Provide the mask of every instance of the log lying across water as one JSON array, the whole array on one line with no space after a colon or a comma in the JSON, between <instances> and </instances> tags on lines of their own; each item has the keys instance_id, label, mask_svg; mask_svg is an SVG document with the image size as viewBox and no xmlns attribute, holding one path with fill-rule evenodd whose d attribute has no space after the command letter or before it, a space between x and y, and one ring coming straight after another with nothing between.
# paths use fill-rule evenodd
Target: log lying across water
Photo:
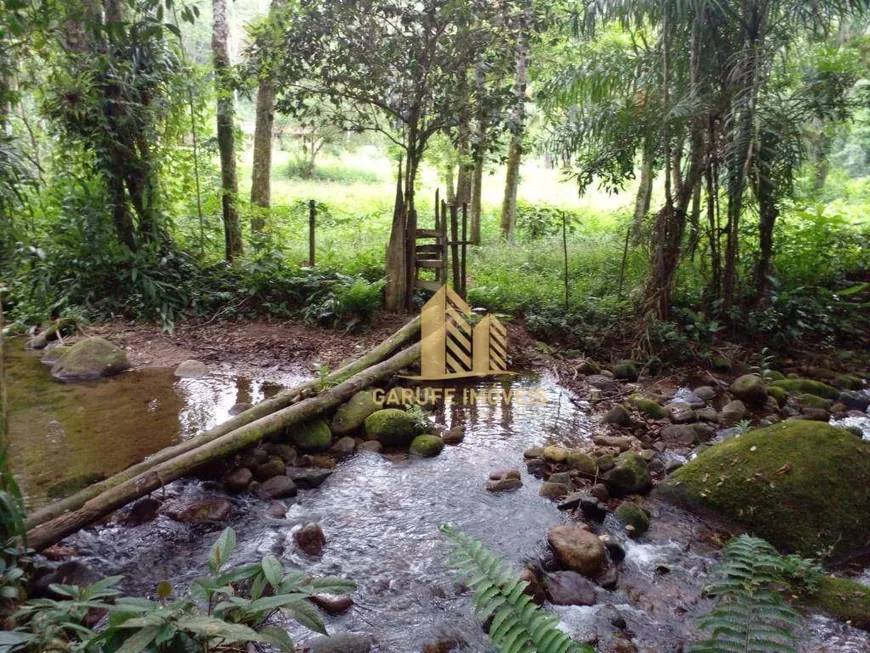
<instances>
[{"instance_id":1,"label":"log lying across water","mask_svg":"<svg viewBox=\"0 0 870 653\"><path fill-rule=\"evenodd\" d=\"M420 344L416 343L384 361L367 368L328 390L272 413L169 459L132 478L107 489L89 500L73 512L62 515L28 530L27 545L35 550L41 550L121 507L189 473L204 463L239 452L266 437L323 414L337 407L358 391L387 379L420 358Z\"/></svg>"},{"instance_id":2,"label":"log lying across water","mask_svg":"<svg viewBox=\"0 0 870 653\"><path fill-rule=\"evenodd\" d=\"M50 504L29 515L26 521L28 531L67 512L77 510L90 500L109 490L126 482L163 463L285 408L295 403L307 393L314 391L320 384L321 380L312 380L282 392L271 398L263 401L212 429L171 447L163 449L140 463L134 465L111 477L88 487L68 497ZM326 385L340 383L372 366L382 362L389 356L415 339L420 330L420 319L418 316L364 355L325 377Z\"/></svg>"}]
</instances>

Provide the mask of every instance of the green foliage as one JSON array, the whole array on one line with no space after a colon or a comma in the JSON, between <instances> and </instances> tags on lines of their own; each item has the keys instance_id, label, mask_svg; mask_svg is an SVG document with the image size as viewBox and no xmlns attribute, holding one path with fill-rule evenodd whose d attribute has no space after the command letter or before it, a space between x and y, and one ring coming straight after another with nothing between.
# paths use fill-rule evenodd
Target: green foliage
<instances>
[{"instance_id":1,"label":"green foliage","mask_svg":"<svg viewBox=\"0 0 870 653\"><path fill-rule=\"evenodd\" d=\"M785 568L782 559L773 547L763 540L743 535L732 540L724 549L722 562L712 570L713 577L708 583L706 592L718 598L716 609L699 619L699 625L705 630L711 631L711 639L692 645L691 653L795 653L793 629L799 624L797 612L785 603L774 587L783 581Z\"/></svg>"},{"instance_id":2,"label":"green foliage","mask_svg":"<svg viewBox=\"0 0 870 653\"><path fill-rule=\"evenodd\" d=\"M489 636L500 653L514 652L543 653L593 653L593 648L577 643L557 627L558 620L549 616L533 602L530 596L524 593L528 583L517 578L505 567L503 559L497 557L480 542L446 524L439 528L446 538L448 563L474 591L473 604L477 618L484 622L492 618L488 628Z\"/></svg>"},{"instance_id":3,"label":"green foliage","mask_svg":"<svg viewBox=\"0 0 870 653\"><path fill-rule=\"evenodd\" d=\"M317 633L328 634L318 611L308 599L314 593L344 594L355 589L354 584L340 578L313 578L302 572L285 573L280 562L273 556L265 556L261 562L233 568L226 566L236 543L235 531L227 527L212 547L208 562L209 575L195 579L187 596L171 599L172 589L167 582L158 586L159 601L125 597L115 587L122 577L109 577L85 588L53 585L52 589L62 600L42 599L29 601L13 617L17 627L0 635L0 651L21 652L55 650L153 652L232 650L245 643L265 644L283 651L295 651L294 643L285 630L270 622L280 612ZM107 610L108 616L106 627L96 633L88 624L87 617L93 609Z\"/></svg>"}]
</instances>

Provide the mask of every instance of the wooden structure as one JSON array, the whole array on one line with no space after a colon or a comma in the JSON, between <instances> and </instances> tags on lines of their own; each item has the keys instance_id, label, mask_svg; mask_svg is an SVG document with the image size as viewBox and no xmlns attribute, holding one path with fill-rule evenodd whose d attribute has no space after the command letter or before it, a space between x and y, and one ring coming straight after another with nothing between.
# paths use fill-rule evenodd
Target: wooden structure
<instances>
[{"instance_id":1,"label":"wooden structure","mask_svg":"<svg viewBox=\"0 0 870 653\"><path fill-rule=\"evenodd\" d=\"M455 292L463 299L466 295L466 264L467 246L472 243L468 239L468 204L450 204L440 199L436 191L434 219L434 228L418 228L416 212L412 212L408 224L408 280L409 308L415 287L435 293L448 282L450 272L452 272L452 285ZM420 273L425 270L432 270L435 278L430 279L422 278ZM448 271L448 261L451 265Z\"/></svg>"}]
</instances>

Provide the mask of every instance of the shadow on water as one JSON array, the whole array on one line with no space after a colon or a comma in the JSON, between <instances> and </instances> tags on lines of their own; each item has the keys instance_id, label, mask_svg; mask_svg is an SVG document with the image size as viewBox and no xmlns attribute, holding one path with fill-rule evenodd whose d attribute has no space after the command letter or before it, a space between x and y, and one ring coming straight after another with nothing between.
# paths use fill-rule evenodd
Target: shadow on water
<instances>
[{"instance_id":1,"label":"shadow on water","mask_svg":"<svg viewBox=\"0 0 870 653\"><path fill-rule=\"evenodd\" d=\"M444 567L443 541L437 526L448 521L483 541L517 569L526 559L539 560L546 555L546 531L567 518L538 493L540 482L522 470L523 487L507 494L488 494L484 483L491 470L521 467L524 449L553 442L579 444L591 437L596 427L587 404L577 401L551 377L526 375L501 383L483 382L457 387L457 399L437 405L433 416L443 427L465 426L466 439L435 458L423 459L401 453L385 455L361 452L340 463L323 485L282 503L287 515L278 519L271 505L248 496L231 497L234 509L228 523L238 532L238 545L231 563L252 562L267 554L278 555L285 567L352 578L359 586L350 612L326 619L329 631L374 633L381 652L406 653L422 650L424 644L447 640L465 642L470 651L488 651L487 638L473 617L469 594ZM46 485L81 472L114 472L158 449L225 420L235 402L255 402L277 389L258 381L216 376L198 380L181 380L162 370L144 370L86 386L55 384L33 353L15 352L10 373L13 388L13 462L34 505L44 500ZM639 542L626 539L619 525L609 518L600 530L621 542L626 552L615 591L600 589L594 607L552 607L568 631L583 639L598 638L605 652L616 633L612 623L613 605L621 613L641 652L676 653L696 638L695 618L709 609L710 601L701 597L704 580L717 555L710 530L692 517L674 508L651 501L652 528ZM182 524L161 515L153 522L130 528L113 523L78 533L67 540L86 564L103 574L123 574L125 590L134 595L152 595L157 582L168 578L179 593L205 571L208 549L226 523ZM801 628L800 653L855 653L870 650L866 634L822 618L808 618ZM186 502L224 495L216 483L186 480L171 484L154 496ZM308 558L295 547L293 531L308 522L320 522L328 541L321 559ZM543 390L546 403L490 402L486 391L520 391ZM295 624L285 625L302 642L312 634ZM478 389L476 401L463 404L463 388Z\"/></svg>"},{"instance_id":2,"label":"shadow on water","mask_svg":"<svg viewBox=\"0 0 870 653\"><path fill-rule=\"evenodd\" d=\"M114 474L156 452L226 420L230 409L237 402L254 403L279 391L281 386L256 380L217 375L196 379L177 379L171 370L154 368L131 371L112 378L87 383L65 384L53 379L48 366L41 362L41 352L25 351L22 340L13 340L7 358L10 457L14 471L31 509L49 502L52 488L88 476Z\"/></svg>"}]
</instances>

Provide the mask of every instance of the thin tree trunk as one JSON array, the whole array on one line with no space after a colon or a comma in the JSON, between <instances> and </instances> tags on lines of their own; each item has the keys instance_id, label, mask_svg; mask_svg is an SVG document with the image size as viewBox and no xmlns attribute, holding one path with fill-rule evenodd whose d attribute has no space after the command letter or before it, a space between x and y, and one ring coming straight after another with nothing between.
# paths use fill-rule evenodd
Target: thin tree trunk
<instances>
[{"instance_id":1,"label":"thin tree trunk","mask_svg":"<svg viewBox=\"0 0 870 653\"><path fill-rule=\"evenodd\" d=\"M388 379L401 370L417 361L420 355L420 343L417 343L386 360L355 375L346 381L313 398L306 399L241 427L192 450L174 457L96 496L74 512L63 515L29 530L27 536L28 547L41 550L117 509L186 475L205 463L231 455L256 443L268 436L284 431L289 427L317 417L335 408L355 393L374 384Z\"/></svg>"},{"instance_id":2,"label":"thin tree trunk","mask_svg":"<svg viewBox=\"0 0 870 653\"><path fill-rule=\"evenodd\" d=\"M475 82L478 108L476 118L476 133L473 156L474 161L471 188L471 225L470 240L475 245L479 245L481 241L482 185L487 143L487 119L484 100L486 92L484 63L481 56L475 67Z\"/></svg>"},{"instance_id":3,"label":"thin tree trunk","mask_svg":"<svg viewBox=\"0 0 870 653\"><path fill-rule=\"evenodd\" d=\"M643 150L639 185L635 203L632 231L632 239L635 245L639 244L643 238L644 224L645 217L649 212L651 202L653 179L653 156L651 144L648 144Z\"/></svg>"},{"instance_id":4,"label":"thin tree trunk","mask_svg":"<svg viewBox=\"0 0 870 653\"><path fill-rule=\"evenodd\" d=\"M251 202L255 207L259 207L263 211L255 211L251 223L251 228L254 233L261 233L265 225L265 215L271 204L271 187L270 180L271 174L272 132L274 120L274 111L275 91L272 82L267 79L260 82L257 98L253 158L251 192Z\"/></svg>"},{"instance_id":5,"label":"thin tree trunk","mask_svg":"<svg viewBox=\"0 0 870 653\"><path fill-rule=\"evenodd\" d=\"M457 197L454 173L454 165L451 157L451 161L444 167L444 182L446 189L446 201L450 204L456 203Z\"/></svg>"},{"instance_id":6,"label":"thin tree trunk","mask_svg":"<svg viewBox=\"0 0 870 653\"><path fill-rule=\"evenodd\" d=\"M265 219L271 204L271 173L272 143L274 119L275 89L269 71L263 71L258 91L256 107L251 190L251 204L263 210L255 210L251 222L252 233L261 233L265 225ZM286 0L271 0L270 13L284 4ZM314 150L312 142L311 167L313 171Z\"/></svg>"},{"instance_id":7,"label":"thin tree trunk","mask_svg":"<svg viewBox=\"0 0 870 653\"><path fill-rule=\"evenodd\" d=\"M385 274L386 278L385 293L385 308L389 311L400 311L404 307L406 291L406 277L405 258L406 254L405 241L405 219L406 211L403 188L403 168L400 162L397 178L393 220L390 237L387 247L385 259Z\"/></svg>"},{"instance_id":8,"label":"thin tree trunk","mask_svg":"<svg viewBox=\"0 0 870 653\"><path fill-rule=\"evenodd\" d=\"M524 105L527 80L527 52L525 46L521 47L518 58L515 89L516 94L515 103L515 124L510 141L508 155L505 188L501 217L501 236L508 241L513 241L516 224L517 196L525 126L525 109Z\"/></svg>"},{"instance_id":9,"label":"thin tree trunk","mask_svg":"<svg viewBox=\"0 0 870 653\"><path fill-rule=\"evenodd\" d=\"M227 0L213 0L213 36L212 40L217 99L217 138L221 164L221 187L226 259L231 262L244 251L239 217L236 205L238 193L238 185L235 154L234 113L234 103L233 92L229 84L230 68L230 60L228 46L229 27L227 12Z\"/></svg>"},{"instance_id":10,"label":"thin tree trunk","mask_svg":"<svg viewBox=\"0 0 870 653\"><path fill-rule=\"evenodd\" d=\"M470 203L471 199L473 163L470 154L471 120L470 113L470 93L467 81L467 75L464 75L460 83L459 96L458 136L457 149L458 168L456 192L456 203L460 205Z\"/></svg>"}]
</instances>

